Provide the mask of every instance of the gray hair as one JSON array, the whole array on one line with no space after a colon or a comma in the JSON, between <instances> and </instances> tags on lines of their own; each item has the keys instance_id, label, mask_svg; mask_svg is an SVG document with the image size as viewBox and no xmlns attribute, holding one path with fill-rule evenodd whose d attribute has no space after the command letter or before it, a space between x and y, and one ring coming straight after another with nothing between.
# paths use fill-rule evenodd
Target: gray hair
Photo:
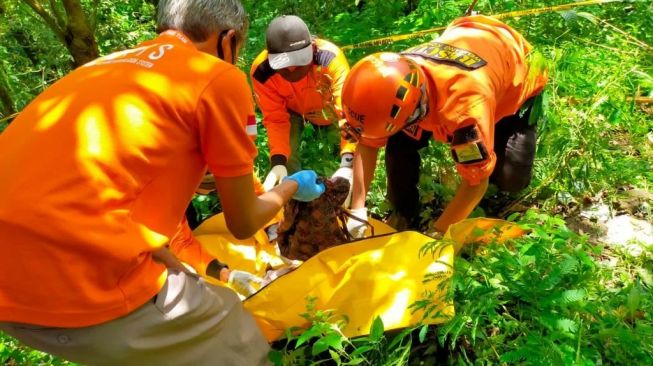
<instances>
[{"instance_id":1,"label":"gray hair","mask_svg":"<svg viewBox=\"0 0 653 366\"><path fill-rule=\"evenodd\" d=\"M211 34L230 29L235 30L238 40L245 39L249 24L246 11L239 0L159 0L157 15L157 31L162 32L170 29L179 30L195 42L205 41Z\"/></svg>"}]
</instances>

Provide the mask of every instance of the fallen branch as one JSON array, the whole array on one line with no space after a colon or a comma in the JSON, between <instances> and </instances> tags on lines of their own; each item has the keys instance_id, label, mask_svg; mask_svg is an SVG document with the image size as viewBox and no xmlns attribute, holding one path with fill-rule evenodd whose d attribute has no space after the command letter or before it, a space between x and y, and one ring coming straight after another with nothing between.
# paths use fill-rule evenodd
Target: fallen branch
<instances>
[{"instance_id":1,"label":"fallen branch","mask_svg":"<svg viewBox=\"0 0 653 366\"><path fill-rule=\"evenodd\" d=\"M1 119L0 118L0 123L4 123L5 122L13 119L18 116L20 112L16 112L8 116Z\"/></svg>"},{"instance_id":2,"label":"fallen branch","mask_svg":"<svg viewBox=\"0 0 653 366\"><path fill-rule=\"evenodd\" d=\"M653 97L629 97L628 96L627 101L633 101L640 104L653 103Z\"/></svg>"}]
</instances>

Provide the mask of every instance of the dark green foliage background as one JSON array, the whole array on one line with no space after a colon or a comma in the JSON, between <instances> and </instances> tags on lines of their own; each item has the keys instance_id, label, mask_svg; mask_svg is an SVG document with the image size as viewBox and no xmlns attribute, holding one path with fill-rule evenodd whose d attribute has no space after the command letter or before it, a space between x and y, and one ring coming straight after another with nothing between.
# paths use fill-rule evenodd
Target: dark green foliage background
<instances>
[{"instance_id":1,"label":"dark green foliage background","mask_svg":"<svg viewBox=\"0 0 653 366\"><path fill-rule=\"evenodd\" d=\"M633 102L635 96L653 97L653 49L637 43L653 44L653 4L647 0L618 2L505 20L542 51L551 75L544 99L545 118L540 122L535 177L529 189L511 200L538 210L513 218L534 230L528 236L508 245L493 244L479 252L470 251L457 260L451 293L458 315L441 328L424 327L391 335L383 333L383 323L376 322L369 336L350 341L340 335L330 313L309 308L305 315L315 325L303 335L291 335L287 344L277 345L273 358L278 364L369 364L373 365L492 364L653 364L652 281L653 256L650 250L637 258L570 231L556 214L572 215L577 206L600 197L609 203L618 200L621 187L636 187L650 191L653 180L653 106ZM238 65L247 73L252 60L264 48L264 30L271 19L280 14L297 14L307 22L312 32L342 46L393 34L400 34L444 25L464 12L470 1L333 0L329 1L245 0L252 25ZM21 109L36 95L71 70L71 56L23 0L0 0L0 79L0 87L8 88L15 110ZM155 0L81 0L96 27L96 36L101 54L124 49L155 36L153 18ZM446 147L433 143L423 154L423 170L420 182L424 225L436 218L444 202L451 197L458 181ZM66 363L16 344L16 340L0 335L0 363L7 365L57 365ZM338 137L332 136L326 141L301 145L305 165L326 176L337 168L334 145ZM566 3L538 0L513 1L480 0L475 9L487 15ZM384 196L385 180L382 157L367 203L374 215L383 217L389 208ZM384 50L398 50L432 39L435 35L375 48L356 49L346 54L351 64L368 53ZM263 177L269 168L266 137L262 125L259 129L257 172ZM204 217L220 209L215 198L200 197L194 202ZM310 142L316 131L309 127L304 133ZM430 299L415 306L428 308ZM0 119L9 114L0 109ZM480 208L473 215L485 215Z\"/></svg>"}]
</instances>

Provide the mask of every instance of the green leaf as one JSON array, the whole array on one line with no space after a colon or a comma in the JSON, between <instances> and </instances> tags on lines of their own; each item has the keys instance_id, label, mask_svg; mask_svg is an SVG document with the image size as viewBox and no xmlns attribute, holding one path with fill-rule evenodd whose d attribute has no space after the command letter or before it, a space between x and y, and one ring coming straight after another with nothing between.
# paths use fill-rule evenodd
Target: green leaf
<instances>
[{"instance_id":1,"label":"green leaf","mask_svg":"<svg viewBox=\"0 0 653 366\"><path fill-rule=\"evenodd\" d=\"M520 254L525 255L531 247L536 244L535 243L534 241L532 242L527 243L520 248L519 251Z\"/></svg>"},{"instance_id":2,"label":"green leaf","mask_svg":"<svg viewBox=\"0 0 653 366\"><path fill-rule=\"evenodd\" d=\"M556 323L557 328L562 331L569 333L574 333L578 330L578 326L576 322L572 320L567 318L562 318L564 319L558 319Z\"/></svg>"},{"instance_id":3,"label":"green leaf","mask_svg":"<svg viewBox=\"0 0 653 366\"><path fill-rule=\"evenodd\" d=\"M347 361L347 365L357 365L362 363L366 361L366 359L364 358L355 358L348 362Z\"/></svg>"},{"instance_id":4,"label":"green leaf","mask_svg":"<svg viewBox=\"0 0 653 366\"><path fill-rule=\"evenodd\" d=\"M275 366L282 366L283 359L283 355L280 351L272 349L268 355L268 360L272 362Z\"/></svg>"},{"instance_id":5,"label":"green leaf","mask_svg":"<svg viewBox=\"0 0 653 366\"><path fill-rule=\"evenodd\" d=\"M471 235L473 238L477 238L482 236L485 234L485 230L481 229L482 228L475 227L472 231Z\"/></svg>"},{"instance_id":6,"label":"green leaf","mask_svg":"<svg viewBox=\"0 0 653 366\"><path fill-rule=\"evenodd\" d=\"M577 12L576 15L580 17L584 18L595 24L598 24L599 22L598 18L595 16L589 13L585 12Z\"/></svg>"},{"instance_id":7,"label":"green leaf","mask_svg":"<svg viewBox=\"0 0 653 366\"><path fill-rule=\"evenodd\" d=\"M329 334L320 340L324 341L324 342L330 347L337 350L341 350L344 348L342 343L345 341L345 337L338 333L331 333L333 334Z\"/></svg>"},{"instance_id":8,"label":"green leaf","mask_svg":"<svg viewBox=\"0 0 653 366\"><path fill-rule=\"evenodd\" d=\"M653 277L651 274L651 272L644 268L640 267L636 268L637 273L645 285L649 287L653 287Z\"/></svg>"},{"instance_id":9,"label":"green leaf","mask_svg":"<svg viewBox=\"0 0 653 366\"><path fill-rule=\"evenodd\" d=\"M372 325L370 329L370 340L373 341L379 341L383 336L384 331L384 327L382 319L378 316L374 318L374 320Z\"/></svg>"},{"instance_id":10,"label":"green leaf","mask_svg":"<svg viewBox=\"0 0 653 366\"><path fill-rule=\"evenodd\" d=\"M307 341L321 334L320 330L316 327L311 327L299 336L295 347L299 347Z\"/></svg>"},{"instance_id":11,"label":"green leaf","mask_svg":"<svg viewBox=\"0 0 653 366\"><path fill-rule=\"evenodd\" d=\"M362 354L375 348L376 347L370 346L362 346L357 348L350 354L353 358L353 356L363 355Z\"/></svg>"},{"instance_id":12,"label":"green leaf","mask_svg":"<svg viewBox=\"0 0 653 366\"><path fill-rule=\"evenodd\" d=\"M519 212L515 212L511 214L505 219L508 221L512 222L514 221L521 216L521 213Z\"/></svg>"},{"instance_id":13,"label":"green leaf","mask_svg":"<svg viewBox=\"0 0 653 366\"><path fill-rule=\"evenodd\" d=\"M320 339L313 344L311 352L313 356L315 356L325 351L329 348L329 345L322 339Z\"/></svg>"},{"instance_id":14,"label":"green leaf","mask_svg":"<svg viewBox=\"0 0 653 366\"><path fill-rule=\"evenodd\" d=\"M631 288L628 295L627 300L627 306L629 314L633 314L636 310L637 311L640 306L641 298L640 294L639 285L638 284L634 284Z\"/></svg>"},{"instance_id":15,"label":"green leaf","mask_svg":"<svg viewBox=\"0 0 653 366\"><path fill-rule=\"evenodd\" d=\"M387 347L389 348L387 349L393 349L401 343L415 328L406 328L393 338Z\"/></svg>"},{"instance_id":16,"label":"green leaf","mask_svg":"<svg viewBox=\"0 0 653 366\"><path fill-rule=\"evenodd\" d=\"M329 353L332 359L333 360L335 361L337 365L339 365L341 364L341 360L340 355L336 352L332 350L329 350Z\"/></svg>"},{"instance_id":17,"label":"green leaf","mask_svg":"<svg viewBox=\"0 0 653 366\"><path fill-rule=\"evenodd\" d=\"M423 343L425 341L428 330L428 325L424 325L420 330L419 335L419 339L420 343Z\"/></svg>"},{"instance_id":18,"label":"green leaf","mask_svg":"<svg viewBox=\"0 0 653 366\"><path fill-rule=\"evenodd\" d=\"M563 11L559 13L568 24L572 24L576 22L578 17L577 13L573 10L568 10L570 11Z\"/></svg>"},{"instance_id":19,"label":"green leaf","mask_svg":"<svg viewBox=\"0 0 653 366\"><path fill-rule=\"evenodd\" d=\"M566 255L564 260L560 263L559 268L560 274L565 275L573 272L576 268L578 264L578 260L575 258L568 255Z\"/></svg>"},{"instance_id":20,"label":"green leaf","mask_svg":"<svg viewBox=\"0 0 653 366\"><path fill-rule=\"evenodd\" d=\"M585 296L586 294L585 290L581 289L573 289L575 290L570 290L564 291L562 295L562 299L563 303L567 304L568 303L581 301Z\"/></svg>"},{"instance_id":21,"label":"green leaf","mask_svg":"<svg viewBox=\"0 0 653 366\"><path fill-rule=\"evenodd\" d=\"M500 359L502 362L511 363L517 363L518 361L526 359L528 354L528 349L526 348L522 348L517 350L507 352L501 355Z\"/></svg>"}]
</instances>

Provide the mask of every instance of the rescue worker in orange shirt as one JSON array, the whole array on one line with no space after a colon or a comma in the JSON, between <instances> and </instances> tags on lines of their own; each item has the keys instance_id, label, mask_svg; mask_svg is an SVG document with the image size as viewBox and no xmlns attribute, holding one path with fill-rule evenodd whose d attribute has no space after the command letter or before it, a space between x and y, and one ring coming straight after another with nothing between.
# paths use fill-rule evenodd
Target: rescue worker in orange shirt
<instances>
[{"instance_id":1,"label":"rescue worker in orange shirt","mask_svg":"<svg viewBox=\"0 0 653 366\"><path fill-rule=\"evenodd\" d=\"M394 210L389 221L398 229L415 228L419 209L418 185L420 165L419 150L426 146L431 138L451 145L451 152L462 181L454 197L434 225L435 232L444 233L449 226L467 217L485 194L489 182L495 183L501 190L514 192L525 188L530 182L536 146L535 114L531 115L546 81L546 73L538 62L529 44L519 33L498 20L483 15L458 18L434 41L411 48L401 53L377 53L364 58L353 67L343 86L343 107L347 120L343 130L359 139L354 161L354 183L351 209L355 216L367 220L365 198L374 174L378 149L386 146L385 159L388 183L388 198ZM362 236L364 227L359 221L349 219L348 228L355 236Z\"/></svg>"},{"instance_id":2,"label":"rescue worker in orange shirt","mask_svg":"<svg viewBox=\"0 0 653 366\"><path fill-rule=\"evenodd\" d=\"M309 202L325 190L313 171L299 171L269 192L257 197L254 192L252 172L256 149L246 132L247 121L254 118L254 107L245 74L233 66L249 25L246 14L239 0L159 0L157 18L160 36L131 49L117 52L84 65L54 84L33 100L0 136L0 266L0 329L28 345L75 362L91 365L266 365L269 345L233 290L208 284L192 273L165 266L155 260L155 254L167 245L183 216L185 208L207 167L214 174L228 228L238 238L248 237L270 220L291 197Z\"/></svg>"},{"instance_id":3,"label":"rescue worker in orange shirt","mask_svg":"<svg viewBox=\"0 0 653 366\"><path fill-rule=\"evenodd\" d=\"M318 38L312 38L307 26L298 16L286 15L273 19L266 31L266 50L262 51L254 61L250 72L256 99L263 116L263 123L267 131L270 148L270 157L271 169L264 182L264 188L270 189L289 173L299 170L301 166L299 146L302 133L306 120L328 136L330 130L337 137L340 120L344 123L340 100L342 85L349 70L349 65L342 51L331 42ZM342 138L340 145L341 163L334 176L343 176L351 181L353 153L356 145Z\"/></svg>"}]
</instances>

